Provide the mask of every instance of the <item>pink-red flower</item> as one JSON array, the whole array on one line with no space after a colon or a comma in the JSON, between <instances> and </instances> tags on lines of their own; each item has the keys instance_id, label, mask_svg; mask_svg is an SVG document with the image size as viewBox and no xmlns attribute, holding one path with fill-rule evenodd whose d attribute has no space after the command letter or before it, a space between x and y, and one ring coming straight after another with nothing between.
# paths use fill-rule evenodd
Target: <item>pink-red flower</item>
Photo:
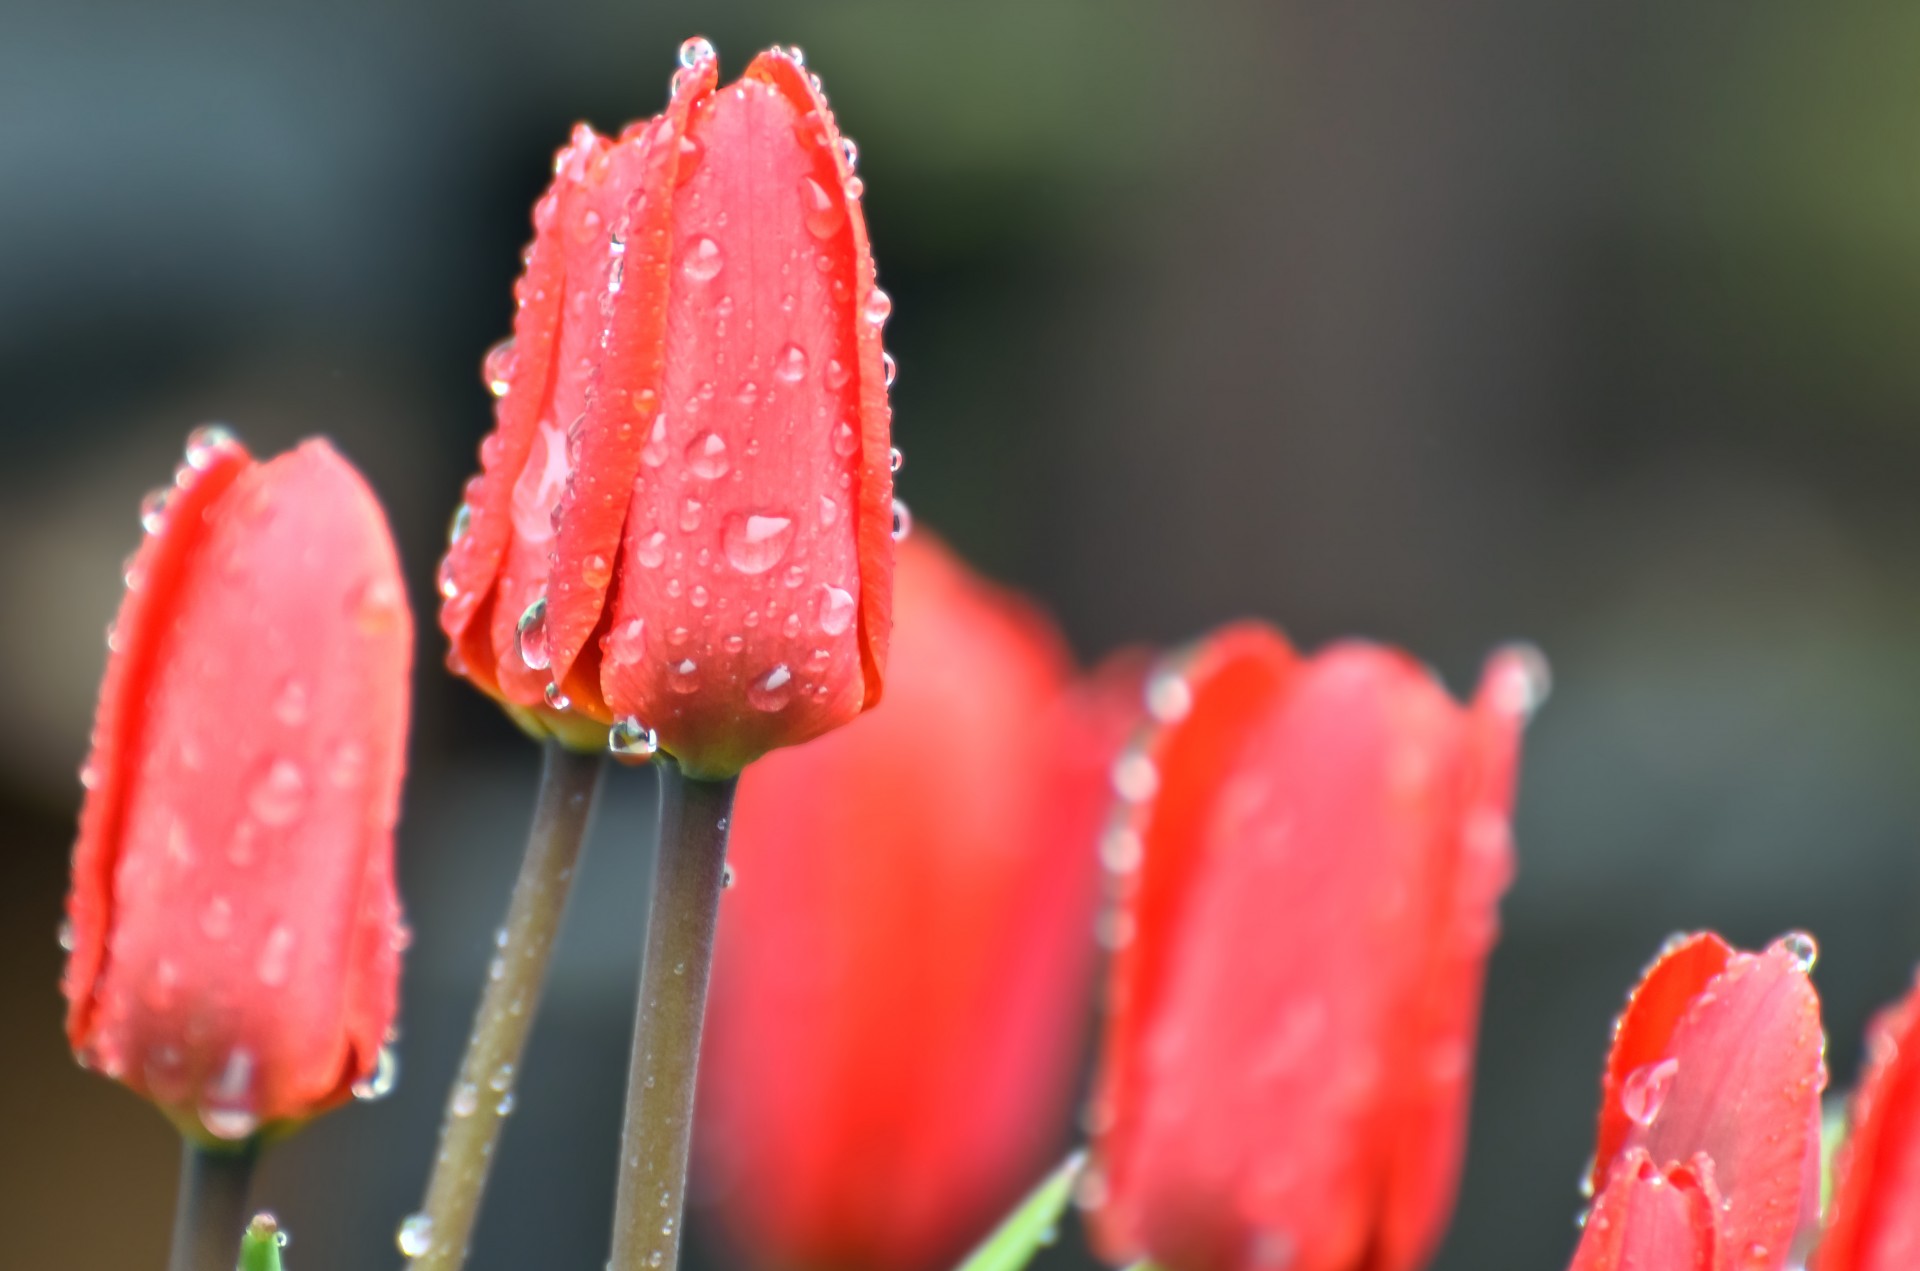
<instances>
[{"instance_id":1,"label":"pink-red flower","mask_svg":"<svg viewBox=\"0 0 1920 1271\"><path fill-rule=\"evenodd\" d=\"M1827 1228L1813 1265L1816 1271L1902 1271L1920 1264L1920 988L1919 984L1905 999L1882 1012L1868 1030L1868 1066L1851 1099L1848 1136L1837 1160Z\"/></svg>"},{"instance_id":2,"label":"pink-red flower","mask_svg":"<svg viewBox=\"0 0 1920 1271\"><path fill-rule=\"evenodd\" d=\"M1816 1221L1819 1186L1819 1102L1825 1076L1818 1000L1809 978L1814 946L1803 934L1785 936L1759 953L1739 953L1711 932L1673 939L1648 971L1617 1022L1603 1083L1597 1148L1588 1183L1597 1193L1572 1264L1574 1271L1772 1271L1785 1267Z\"/></svg>"},{"instance_id":3,"label":"pink-red flower","mask_svg":"<svg viewBox=\"0 0 1920 1271\"><path fill-rule=\"evenodd\" d=\"M80 1059L152 1100L194 1137L233 1140L328 1109L372 1075L395 1010L402 928L393 881L392 837L404 764L412 625L393 544L381 510L362 479L322 441L312 441L263 465L219 431L196 433L173 488L150 497L141 514L149 534L129 562L83 781L87 789L69 899L68 1036Z\"/></svg>"},{"instance_id":4,"label":"pink-red flower","mask_svg":"<svg viewBox=\"0 0 1920 1271\"><path fill-rule=\"evenodd\" d=\"M1519 652L1496 656L1472 705L1463 709L1409 657L1374 645L1344 644L1303 659L1268 627L1227 628L1149 678L1146 701L1160 725L1113 768L1123 807L1102 848L1119 892L1109 935L1116 947L1102 1069L1094 1106L1096 1165L1086 1196L1097 1246L1115 1264L1146 1257L1173 1271L1398 1271L1423 1263L1452 1209L1485 960L1497 932L1496 903L1512 872L1509 817L1522 723L1541 691L1535 659Z\"/></svg>"},{"instance_id":5,"label":"pink-red flower","mask_svg":"<svg viewBox=\"0 0 1920 1271\"><path fill-rule=\"evenodd\" d=\"M554 184L537 204L512 337L488 355L484 376L498 397L496 429L481 448L483 472L470 483L441 574L441 624L453 645L451 664L532 728L593 745L615 727L614 748L632 753L658 744L695 775L727 775L770 748L801 742L848 721L879 698L888 639L894 518L882 326L891 304L875 284L852 148L840 135L817 82L787 50L762 53L734 86L716 89L716 62L706 41L688 41L666 112L605 139L582 124L557 158Z\"/></svg>"},{"instance_id":6,"label":"pink-red flower","mask_svg":"<svg viewBox=\"0 0 1920 1271\"><path fill-rule=\"evenodd\" d=\"M977 577L923 532L901 547L896 638L886 703L838 734L757 762L741 779L729 855L738 879L722 903L697 1129L705 1169L726 1234L764 1265L842 1271L921 1271L955 1257L1039 1176L1064 1131L1072 1059L1086 1023L1097 873L1094 851L1109 761L1133 714L1135 676L1120 707L1098 688L1075 681L1063 642L1038 611Z\"/></svg>"}]
</instances>

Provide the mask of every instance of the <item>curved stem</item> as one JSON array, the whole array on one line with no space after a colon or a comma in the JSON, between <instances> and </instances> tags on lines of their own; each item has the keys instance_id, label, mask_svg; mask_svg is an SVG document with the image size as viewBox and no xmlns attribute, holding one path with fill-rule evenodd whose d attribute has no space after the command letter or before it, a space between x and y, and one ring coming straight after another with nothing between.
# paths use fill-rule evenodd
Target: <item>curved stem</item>
<instances>
[{"instance_id":1,"label":"curved stem","mask_svg":"<svg viewBox=\"0 0 1920 1271\"><path fill-rule=\"evenodd\" d=\"M170 1271L232 1271L248 1221L247 1200L257 1155L257 1141L250 1140L236 1150L206 1148L189 1140L184 1141L176 1211L168 1267Z\"/></svg>"},{"instance_id":2,"label":"curved stem","mask_svg":"<svg viewBox=\"0 0 1920 1271\"><path fill-rule=\"evenodd\" d=\"M411 1220L425 1248L412 1257L414 1271L458 1271L465 1260L494 1152L544 984L603 768L601 756L577 753L551 741L546 744L542 775L525 856L515 883L498 954L493 961L460 1069L449 1096L437 1155L420 1215Z\"/></svg>"},{"instance_id":3,"label":"curved stem","mask_svg":"<svg viewBox=\"0 0 1920 1271\"><path fill-rule=\"evenodd\" d=\"M610 1271L674 1271L678 1264L700 1040L719 900L724 883L727 834L736 778L712 782L688 777L672 762L659 762L660 823L628 1090Z\"/></svg>"}]
</instances>

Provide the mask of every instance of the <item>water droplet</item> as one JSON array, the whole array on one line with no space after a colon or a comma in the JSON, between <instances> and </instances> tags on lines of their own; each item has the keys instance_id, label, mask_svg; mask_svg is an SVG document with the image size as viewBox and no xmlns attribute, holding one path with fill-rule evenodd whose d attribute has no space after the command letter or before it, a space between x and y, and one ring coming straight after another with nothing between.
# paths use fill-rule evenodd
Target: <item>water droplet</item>
<instances>
[{"instance_id":1,"label":"water droplet","mask_svg":"<svg viewBox=\"0 0 1920 1271\"><path fill-rule=\"evenodd\" d=\"M779 711L790 701L793 689L791 672L783 663L776 666L753 682L748 688L748 701L757 709L768 712Z\"/></svg>"},{"instance_id":2,"label":"water droplet","mask_svg":"<svg viewBox=\"0 0 1920 1271\"><path fill-rule=\"evenodd\" d=\"M885 387L891 388L897 377L897 363L891 354L883 352L882 356L883 382Z\"/></svg>"},{"instance_id":3,"label":"water droplet","mask_svg":"<svg viewBox=\"0 0 1920 1271\"><path fill-rule=\"evenodd\" d=\"M506 1092L497 1102L495 1106L495 1114L502 1117L510 1115L515 1105L515 1095L511 1092Z\"/></svg>"},{"instance_id":4,"label":"water droplet","mask_svg":"<svg viewBox=\"0 0 1920 1271\"><path fill-rule=\"evenodd\" d=\"M374 1072L352 1085L352 1094L357 1100L368 1101L379 1100L391 1093L397 1083L399 1072L399 1061L397 1053L392 1045L383 1045L377 1055Z\"/></svg>"},{"instance_id":5,"label":"water droplet","mask_svg":"<svg viewBox=\"0 0 1920 1271\"><path fill-rule=\"evenodd\" d=\"M248 798L248 807L258 820L269 826L284 826L295 820L305 808L308 784L301 769L292 759L280 758L271 762L253 785Z\"/></svg>"},{"instance_id":6,"label":"water droplet","mask_svg":"<svg viewBox=\"0 0 1920 1271\"><path fill-rule=\"evenodd\" d=\"M729 863L723 864L722 889L730 889L735 886L737 879L735 868Z\"/></svg>"},{"instance_id":7,"label":"water droplet","mask_svg":"<svg viewBox=\"0 0 1920 1271\"><path fill-rule=\"evenodd\" d=\"M693 658L686 658L669 666L669 687L674 691L681 694L691 694L699 688L698 665Z\"/></svg>"},{"instance_id":8,"label":"water droplet","mask_svg":"<svg viewBox=\"0 0 1920 1271\"><path fill-rule=\"evenodd\" d=\"M724 263L723 253L718 245L712 238L702 235L696 237L682 257L681 271L688 278L696 282L711 281L721 270Z\"/></svg>"},{"instance_id":9,"label":"water droplet","mask_svg":"<svg viewBox=\"0 0 1920 1271\"><path fill-rule=\"evenodd\" d=\"M1161 668L1150 675L1144 690L1145 705L1152 718L1161 724L1174 724L1185 718L1192 706L1192 690L1184 676L1177 669Z\"/></svg>"},{"instance_id":10,"label":"water droplet","mask_svg":"<svg viewBox=\"0 0 1920 1271\"><path fill-rule=\"evenodd\" d=\"M823 184L811 176L803 176L799 187L805 224L810 233L821 239L830 238L842 228L846 220L844 205Z\"/></svg>"},{"instance_id":11,"label":"water droplet","mask_svg":"<svg viewBox=\"0 0 1920 1271\"><path fill-rule=\"evenodd\" d=\"M1499 651L1490 672L1495 678L1491 688L1496 703L1505 711L1523 716L1530 716L1539 709L1551 693L1552 679L1550 666L1541 651L1532 645L1518 644Z\"/></svg>"},{"instance_id":12,"label":"water droplet","mask_svg":"<svg viewBox=\"0 0 1920 1271\"><path fill-rule=\"evenodd\" d=\"M822 584L816 620L820 631L829 636L838 635L847 630L855 617L856 607L855 599L850 591L830 584Z\"/></svg>"},{"instance_id":13,"label":"water droplet","mask_svg":"<svg viewBox=\"0 0 1920 1271\"><path fill-rule=\"evenodd\" d=\"M805 351L796 344L787 344L776 358L774 374L776 378L786 383L797 383L803 379L808 369L808 359Z\"/></svg>"},{"instance_id":14,"label":"water droplet","mask_svg":"<svg viewBox=\"0 0 1920 1271\"><path fill-rule=\"evenodd\" d=\"M472 510L469 504L463 502L458 508L449 525L448 536L449 546L457 545L468 534L471 524ZM451 578L442 581L442 593L446 594L446 587Z\"/></svg>"},{"instance_id":15,"label":"water droplet","mask_svg":"<svg viewBox=\"0 0 1920 1271\"><path fill-rule=\"evenodd\" d=\"M1680 1065L1677 1059L1669 1058L1638 1067L1629 1074L1621 1086L1620 1100L1622 1111L1633 1122L1644 1127L1651 1126L1661 1110Z\"/></svg>"},{"instance_id":16,"label":"water droplet","mask_svg":"<svg viewBox=\"0 0 1920 1271\"><path fill-rule=\"evenodd\" d=\"M723 529L723 549L729 563L741 573L751 575L763 573L781 561L793 537L793 522L789 517L770 514L736 513L728 518Z\"/></svg>"},{"instance_id":17,"label":"water droplet","mask_svg":"<svg viewBox=\"0 0 1920 1271\"><path fill-rule=\"evenodd\" d=\"M505 396L510 390L510 380L516 360L514 353L515 345L512 336L491 346L483 360L482 376L491 394L496 398Z\"/></svg>"},{"instance_id":18,"label":"water droplet","mask_svg":"<svg viewBox=\"0 0 1920 1271\"><path fill-rule=\"evenodd\" d=\"M253 1057L244 1048L235 1048L218 1074L204 1090L199 1110L200 1120L209 1133L218 1138L231 1141L249 1138L259 1126L259 1120L253 1109Z\"/></svg>"},{"instance_id":19,"label":"water droplet","mask_svg":"<svg viewBox=\"0 0 1920 1271\"><path fill-rule=\"evenodd\" d=\"M1790 956L1796 969L1803 973L1811 972L1818 959L1818 945L1808 932L1794 930L1780 937L1776 943L1779 948Z\"/></svg>"},{"instance_id":20,"label":"water droplet","mask_svg":"<svg viewBox=\"0 0 1920 1271\"><path fill-rule=\"evenodd\" d=\"M912 530L912 519L910 510L904 501L897 498L892 501L892 527L891 536L896 543L908 538Z\"/></svg>"},{"instance_id":21,"label":"water droplet","mask_svg":"<svg viewBox=\"0 0 1920 1271\"><path fill-rule=\"evenodd\" d=\"M464 1118L471 1115L477 1109L479 1096L478 1090L474 1084L469 1082L462 1082L456 1088L450 1100L450 1113L457 1118Z\"/></svg>"},{"instance_id":22,"label":"water droplet","mask_svg":"<svg viewBox=\"0 0 1920 1271\"><path fill-rule=\"evenodd\" d=\"M209 424L194 429L187 438L185 449L185 460L192 469L203 470L210 466L219 451L234 444L235 440L231 432L221 425Z\"/></svg>"},{"instance_id":23,"label":"water droplet","mask_svg":"<svg viewBox=\"0 0 1920 1271\"><path fill-rule=\"evenodd\" d=\"M630 664L640 661L645 649L645 624L642 618L632 618L615 625L605 638L604 648L608 661L619 664Z\"/></svg>"},{"instance_id":24,"label":"water droplet","mask_svg":"<svg viewBox=\"0 0 1920 1271\"><path fill-rule=\"evenodd\" d=\"M657 733L644 725L636 718L630 716L618 720L609 731L608 748L610 753L623 760L638 761L649 759L657 753L659 746Z\"/></svg>"},{"instance_id":25,"label":"water droplet","mask_svg":"<svg viewBox=\"0 0 1920 1271\"><path fill-rule=\"evenodd\" d=\"M564 712L571 709L571 700L560 688L558 682L549 682L544 689L544 698L548 706L554 710Z\"/></svg>"},{"instance_id":26,"label":"water droplet","mask_svg":"<svg viewBox=\"0 0 1920 1271\"><path fill-rule=\"evenodd\" d=\"M851 377L851 372L847 366L836 358L829 360L825 369L824 378L828 387L833 390L837 390L845 386Z\"/></svg>"},{"instance_id":27,"label":"water droplet","mask_svg":"<svg viewBox=\"0 0 1920 1271\"><path fill-rule=\"evenodd\" d=\"M84 789L93 790L100 784L100 773L98 767L89 760L80 767L78 774L79 780Z\"/></svg>"},{"instance_id":28,"label":"water droplet","mask_svg":"<svg viewBox=\"0 0 1920 1271\"><path fill-rule=\"evenodd\" d=\"M890 471L896 473L900 471L904 464L904 456L900 448L894 447L889 450L889 465Z\"/></svg>"},{"instance_id":29,"label":"water droplet","mask_svg":"<svg viewBox=\"0 0 1920 1271\"><path fill-rule=\"evenodd\" d=\"M681 68L690 70L695 69L702 63L714 59L716 55L714 47L706 37L694 36L683 41L678 51L678 62Z\"/></svg>"},{"instance_id":30,"label":"water droplet","mask_svg":"<svg viewBox=\"0 0 1920 1271\"><path fill-rule=\"evenodd\" d=\"M685 454L688 469L694 476L704 479L716 479L726 474L730 467L725 440L718 433L709 431L701 435L688 445Z\"/></svg>"},{"instance_id":31,"label":"water droplet","mask_svg":"<svg viewBox=\"0 0 1920 1271\"><path fill-rule=\"evenodd\" d=\"M862 308L862 315L867 322L876 327L884 324L892 312L892 302L890 296L882 289L874 287L869 292Z\"/></svg>"},{"instance_id":32,"label":"water droplet","mask_svg":"<svg viewBox=\"0 0 1920 1271\"><path fill-rule=\"evenodd\" d=\"M840 139L840 147L843 160L846 166L850 169L858 165L859 153L858 147L852 139L843 135Z\"/></svg>"},{"instance_id":33,"label":"water droplet","mask_svg":"<svg viewBox=\"0 0 1920 1271\"><path fill-rule=\"evenodd\" d=\"M636 559L641 566L647 568L658 568L666 559L666 548L667 536L664 531L655 530L640 539L636 551Z\"/></svg>"},{"instance_id":34,"label":"water droplet","mask_svg":"<svg viewBox=\"0 0 1920 1271\"><path fill-rule=\"evenodd\" d=\"M516 625L516 650L524 665L532 670L544 670L550 666L550 654L546 621L547 599L543 594L526 607Z\"/></svg>"},{"instance_id":35,"label":"water droplet","mask_svg":"<svg viewBox=\"0 0 1920 1271\"><path fill-rule=\"evenodd\" d=\"M1138 868L1145 853L1139 834L1129 827L1123 825L1112 827L1101 836L1099 851L1103 865L1113 874L1127 874Z\"/></svg>"},{"instance_id":36,"label":"water droplet","mask_svg":"<svg viewBox=\"0 0 1920 1271\"><path fill-rule=\"evenodd\" d=\"M835 452L842 457L852 456L858 448L858 434L851 424L843 421L836 426L833 435L832 442Z\"/></svg>"},{"instance_id":37,"label":"water droplet","mask_svg":"<svg viewBox=\"0 0 1920 1271\"><path fill-rule=\"evenodd\" d=\"M56 936L59 947L64 951L72 952L76 946L77 940L74 926L70 919L63 919L58 926Z\"/></svg>"},{"instance_id":38,"label":"water droplet","mask_svg":"<svg viewBox=\"0 0 1920 1271\"><path fill-rule=\"evenodd\" d=\"M256 975L262 984L269 987L278 987L287 981L290 968L291 956L296 940L296 934L291 927L284 924L277 924L271 930L262 946L256 965Z\"/></svg>"},{"instance_id":39,"label":"water droplet","mask_svg":"<svg viewBox=\"0 0 1920 1271\"><path fill-rule=\"evenodd\" d=\"M170 488L162 487L150 491L142 498L139 509L139 519L144 530L149 534L156 534L163 528L165 521L165 514L171 495Z\"/></svg>"},{"instance_id":40,"label":"water droplet","mask_svg":"<svg viewBox=\"0 0 1920 1271\"><path fill-rule=\"evenodd\" d=\"M409 1259L419 1258L431 1251L433 1244L433 1220L424 1213L416 1213L407 1217L399 1227L397 1235L397 1247Z\"/></svg>"},{"instance_id":41,"label":"water droplet","mask_svg":"<svg viewBox=\"0 0 1920 1271\"><path fill-rule=\"evenodd\" d=\"M597 590L605 588L609 583L611 576L611 564L605 556L597 553L591 553L584 558L581 565L581 577L584 584L590 589Z\"/></svg>"},{"instance_id":42,"label":"water droplet","mask_svg":"<svg viewBox=\"0 0 1920 1271\"><path fill-rule=\"evenodd\" d=\"M1115 761L1110 775L1113 789L1120 799L1129 803L1140 803L1152 798L1158 789L1159 775L1151 756L1140 750L1130 750Z\"/></svg>"}]
</instances>

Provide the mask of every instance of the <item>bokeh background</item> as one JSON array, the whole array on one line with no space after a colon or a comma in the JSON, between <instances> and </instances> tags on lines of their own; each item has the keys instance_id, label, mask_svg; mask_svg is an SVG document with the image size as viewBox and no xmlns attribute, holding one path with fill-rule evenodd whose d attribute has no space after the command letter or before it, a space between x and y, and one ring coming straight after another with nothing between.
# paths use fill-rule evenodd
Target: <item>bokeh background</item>
<instances>
[{"instance_id":1,"label":"bokeh background","mask_svg":"<svg viewBox=\"0 0 1920 1271\"><path fill-rule=\"evenodd\" d=\"M325 431L364 469L390 507L423 616L447 519L490 414L477 362L504 330L529 208L575 118L609 128L659 107L680 38L710 34L729 74L769 42L802 44L860 149L883 280L894 296L903 495L975 563L1048 603L1087 659L1132 640L1172 641L1240 613L1270 616L1306 644L1360 632L1411 646L1463 689L1495 642L1525 636L1548 651L1558 683L1531 736L1517 831L1523 860L1491 976L1470 1165L1441 1268L1564 1266L1609 1021L1640 965L1670 930L1711 924L1750 944L1794 926L1817 933L1836 1079L1851 1080L1867 1015L1906 983L1920 940L1920 236L1920 7L1760 0L1467 0L1445 5L1009 0L969 4L223 3L30 5L0 2L0 570L0 1266L158 1266L172 1196L173 1134L140 1102L72 1066L60 1034L55 937L88 718L139 493L166 478L190 425L226 419L261 453ZM330 1118L272 1156L261 1183L306 1271L395 1263L391 1232L414 1203L528 811L536 756L490 707L440 672L438 636L424 620L402 882L414 924L399 1093ZM600 1264L647 869L650 779L624 773L608 792L480 1235L474 1271Z\"/></svg>"}]
</instances>

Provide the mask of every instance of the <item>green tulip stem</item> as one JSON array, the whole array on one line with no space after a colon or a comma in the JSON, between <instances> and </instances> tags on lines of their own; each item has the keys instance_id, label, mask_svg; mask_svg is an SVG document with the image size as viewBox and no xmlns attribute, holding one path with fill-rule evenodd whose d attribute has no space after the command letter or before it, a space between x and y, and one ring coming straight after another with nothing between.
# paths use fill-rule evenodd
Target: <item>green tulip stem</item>
<instances>
[{"instance_id":1,"label":"green tulip stem","mask_svg":"<svg viewBox=\"0 0 1920 1271\"><path fill-rule=\"evenodd\" d=\"M232 1271L237 1246L249 1220L247 1201L257 1155L257 1140L222 1148L210 1148L186 1139L183 1151L168 1271Z\"/></svg>"},{"instance_id":2,"label":"green tulip stem","mask_svg":"<svg viewBox=\"0 0 1920 1271\"><path fill-rule=\"evenodd\" d=\"M459 1271L465 1260L493 1158L545 981L603 770L602 756L573 751L549 740L526 851L460 1070L448 1097L437 1153L421 1212L408 1221L423 1248L410 1252L412 1271Z\"/></svg>"},{"instance_id":3,"label":"green tulip stem","mask_svg":"<svg viewBox=\"0 0 1920 1271\"><path fill-rule=\"evenodd\" d=\"M683 1232L686 1181L700 1041L720 897L725 883L727 838L737 778L714 781L690 778L664 756L659 762L660 818L623 1132L610 1271L676 1271Z\"/></svg>"}]
</instances>

